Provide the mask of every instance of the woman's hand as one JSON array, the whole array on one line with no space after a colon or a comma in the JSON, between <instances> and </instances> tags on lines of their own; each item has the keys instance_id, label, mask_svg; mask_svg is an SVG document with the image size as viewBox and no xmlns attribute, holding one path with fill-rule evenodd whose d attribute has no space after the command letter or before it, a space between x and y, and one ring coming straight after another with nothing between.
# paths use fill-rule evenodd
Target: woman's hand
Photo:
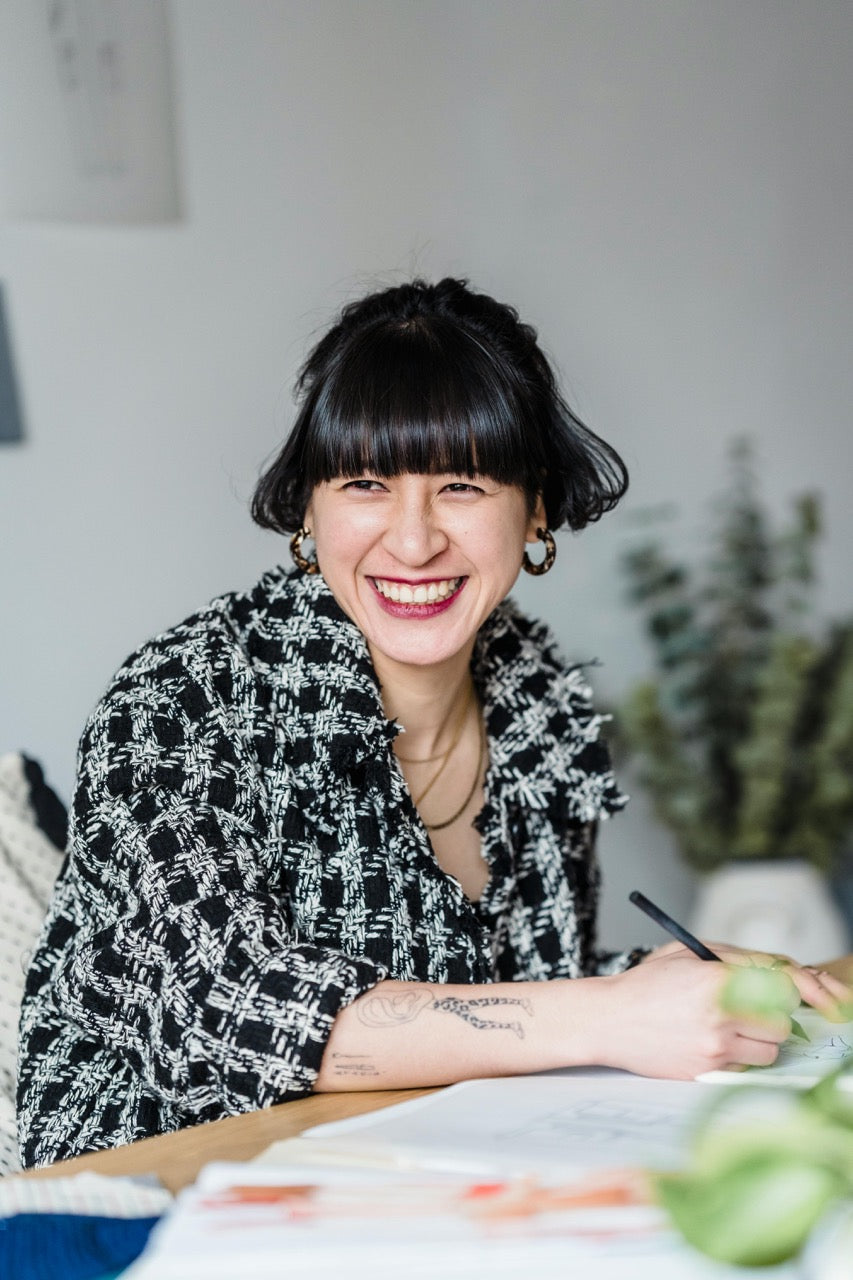
<instances>
[{"instance_id":1,"label":"woman's hand","mask_svg":"<svg viewBox=\"0 0 853 1280\"><path fill-rule=\"evenodd\" d=\"M853 989L832 972L829 966L801 965L789 956L745 950L722 943L708 944L725 963L749 965L783 971L790 977L799 992L802 1002L813 1007L829 1020L834 1021L845 1020L853 1016Z\"/></svg>"},{"instance_id":2,"label":"woman's hand","mask_svg":"<svg viewBox=\"0 0 853 1280\"><path fill-rule=\"evenodd\" d=\"M800 994L802 1002L815 1008L830 1021L848 1020L853 1013L853 955L821 965L802 965L788 956L741 948L727 943L710 941L705 944L726 964L755 966L782 970L790 977ZM648 963L668 955L688 953L680 942L670 942L652 951L641 963Z\"/></svg>"},{"instance_id":3,"label":"woman's hand","mask_svg":"<svg viewBox=\"0 0 853 1280\"><path fill-rule=\"evenodd\" d=\"M599 1004L602 1030L606 1027L610 1042L601 1045L595 1059L607 1065L628 1069L643 1075L689 1080L704 1072L734 1065L772 1065L792 1026L786 1014L766 1016L735 1014L723 1010L722 995L728 972L725 964L700 960L679 944L667 944L630 971L598 980L603 984ZM803 985L821 985L813 977ZM741 953L740 963L748 962Z\"/></svg>"}]
</instances>

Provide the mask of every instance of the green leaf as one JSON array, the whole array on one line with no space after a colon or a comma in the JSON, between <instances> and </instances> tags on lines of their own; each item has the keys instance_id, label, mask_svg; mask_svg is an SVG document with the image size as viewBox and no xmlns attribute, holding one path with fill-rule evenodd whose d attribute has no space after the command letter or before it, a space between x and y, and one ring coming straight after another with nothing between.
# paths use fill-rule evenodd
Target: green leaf
<instances>
[{"instance_id":1,"label":"green leaf","mask_svg":"<svg viewBox=\"0 0 853 1280\"><path fill-rule=\"evenodd\" d=\"M780 1015L789 1016L800 1004L800 995L794 983L787 973L781 970L750 964L730 966L728 978L721 992L720 1003L723 1011L737 1015L754 1015L770 1017Z\"/></svg>"},{"instance_id":2,"label":"green leaf","mask_svg":"<svg viewBox=\"0 0 853 1280\"><path fill-rule=\"evenodd\" d=\"M849 1130L839 1124L825 1110L803 1106L797 1096L792 1114L777 1117L774 1121L747 1121L734 1124L725 1121L717 1127L706 1129L695 1136L693 1147L693 1170L698 1175L713 1179L725 1179L731 1169L757 1158L782 1165L797 1162L829 1169L842 1180L849 1193L853 1192L853 1145Z\"/></svg>"},{"instance_id":3,"label":"green leaf","mask_svg":"<svg viewBox=\"0 0 853 1280\"><path fill-rule=\"evenodd\" d=\"M853 1060L848 1060L840 1068L827 1074L804 1094L802 1100L805 1108L813 1108L839 1126L853 1131L853 1089L845 1087L845 1079L848 1084L853 1084ZM853 1165L853 1133L847 1137L851 1147L851 1165Z\"/></svg>"},{"instance_id":4,"label":"green leaf","mask_svg":"<svg viewBox=\"0 0 853 1280\"><path fill-rule=\"evenodd\" d=\"M692 1245L714 1259L745 1266L772 1265L798 1254L812 1229L832 1202L846 1192L845 1180L833 1169L809 1164L805 1158L782 1159L776 1154L754 1153L715 1177L692 1174L660 1176L657 1182L658 1196L678 1229Z\"/></svg>"}]
</instances>

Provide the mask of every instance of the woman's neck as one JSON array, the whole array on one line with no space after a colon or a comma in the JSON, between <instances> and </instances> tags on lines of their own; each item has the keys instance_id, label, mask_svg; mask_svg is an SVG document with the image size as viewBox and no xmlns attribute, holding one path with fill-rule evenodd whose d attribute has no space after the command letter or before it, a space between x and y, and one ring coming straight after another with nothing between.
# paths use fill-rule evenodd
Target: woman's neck
<instances>
[{"instance_id":1,"label":"woman's neck","mask_svg":"<svg viewBox=\"0 0 853 1280\"><path fill-rule=\"evenodd\" d=\"M372 654L381 689L383 705L387 716L399 722L405 730L405 735L396 741L403 755L420 759L431 756L447 746L457 726L459 714L471 696L470 651L465 651L436 667L419 667L389 662L381 655Z\"/></svg>"}]
</instances>

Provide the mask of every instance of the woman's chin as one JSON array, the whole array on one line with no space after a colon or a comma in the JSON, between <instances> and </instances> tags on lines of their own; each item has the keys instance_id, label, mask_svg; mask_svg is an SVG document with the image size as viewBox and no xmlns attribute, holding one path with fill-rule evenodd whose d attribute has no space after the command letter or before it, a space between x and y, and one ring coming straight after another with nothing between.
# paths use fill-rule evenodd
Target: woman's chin
<instances>
[{"instance_id":1,"label":"woman's chin","mask_svg":"<svg viewBox=\"0 0 853 1280\"><path fill-rule=\"evenodd\" d=\"M371 630L366 636L374 662L384 662L426 669L441 666L456 659L462 652L468 657L473 644L473 635L455 635L429 636L422 634L389 636L384 629Z\"/></svg>"}]
</instances>

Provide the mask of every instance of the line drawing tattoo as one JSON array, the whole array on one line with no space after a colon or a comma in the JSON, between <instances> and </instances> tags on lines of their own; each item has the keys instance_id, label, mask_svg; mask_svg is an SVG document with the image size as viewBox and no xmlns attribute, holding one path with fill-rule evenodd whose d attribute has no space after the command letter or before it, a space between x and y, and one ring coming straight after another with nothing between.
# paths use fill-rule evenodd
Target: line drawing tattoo
<instances>
[{"instance_id":1,"label":"line drawing tattoo","mask_svg":"<svg viewBox=\"0 0 853 1280\"><path fill-rule=\"evenodd\" d=\"M520 1040L525 1037L524 1029L519 1021L498 1021L481 1017L474 1011L484 1008L513 1005L521 1007L527 1015L532 1016L532 1006L529 1000L524 998L480 997L467 1000L456 997L444 997L433 1002L432 1009L453 1013L477 1029L488 1029L511 1030Z\"/></svg>"},{"instance_id":2,"label":"line drawing tattoo","mask_svg":"<svg viewBox=\"0 0 853 1280\"><path fill-rule=\"evenodd\" d=\"M397 1025L409 1022L415 1019L431 1000L430 992L417 989L394 995L376 995L368 998L357 1006L358 1018L364 1025L377 1028Z\"/></svg>"},{"instance_id":3,"label":"line drawing tattoo","mask_svg":"<svg viewBox=\"0 0 853 1280\"><path fill-rule=\"evenodd\" d=\"M519 1007L530 1017L533 1013L531 1002L524 998L490 996L467 999L451 996L434 999L429 991L416 989L391 996L385 995L369 997L357 1006L359 1020L365 1025L375 1028L387 1028L413 1021L427 1007L437 1011L450 1013L460 1018L476 1029L509 1030L521 1040L525 1035L524 1027L518 1020L502 1021L480 1016L479 1010L511 1006Z\"/></svg>"}]
</instances>

